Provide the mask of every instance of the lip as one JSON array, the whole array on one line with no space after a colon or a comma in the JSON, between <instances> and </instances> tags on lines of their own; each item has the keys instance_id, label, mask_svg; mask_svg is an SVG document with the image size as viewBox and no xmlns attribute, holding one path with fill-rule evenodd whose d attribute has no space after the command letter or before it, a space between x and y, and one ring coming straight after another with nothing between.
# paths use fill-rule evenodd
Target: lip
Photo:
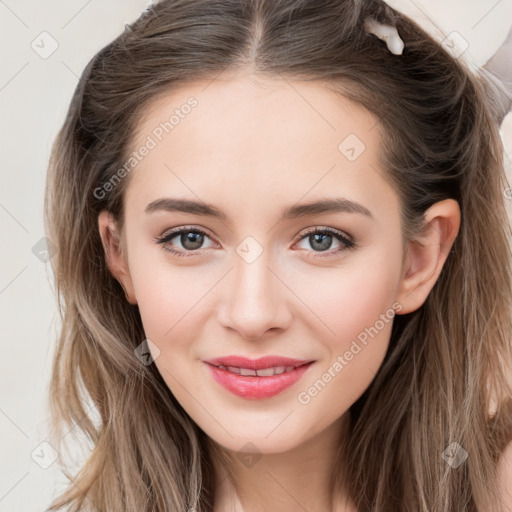
<instances>
[{"instance_id":1,"label":"lip","mask_svg":"<svg viewBox=\"0 0 512 512\"><path fill-rule=\"evenodd\" d=\"M287 367L296 367L313 361L311 360L295 359L273 355L266 356L256 359L249 359L245 357L232 355L234 356L227 356L206 360L204 362L217 366L223 365L224 366L230 366L246 368L256 370L282 366Z\"/></svg>"},{"instance_id":2,"label":"lip","mask_svg":"<svg viewBox=\"0 0 512 512\"><path fill-rule=\"evenodd\" d=\"M293 386L305 374L315 361L301 360L275 356L267 356L254 360L239 356L228 356L204 361L208 367L214 380L235 395L252 400L268 398L276 395ZM256 370L280 366L294 367L294 369L277 375L260 377L261 376L243 376L218 367L216 365L241 367Z\"/></svg>"}]
</instances>

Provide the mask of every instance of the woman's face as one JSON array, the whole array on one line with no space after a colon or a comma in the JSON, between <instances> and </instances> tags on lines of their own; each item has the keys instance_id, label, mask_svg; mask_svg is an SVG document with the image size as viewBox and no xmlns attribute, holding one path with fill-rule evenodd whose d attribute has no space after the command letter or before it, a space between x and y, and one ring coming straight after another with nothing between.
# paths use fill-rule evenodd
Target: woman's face
<instances>
[{"instance_id":1,"label":"woman's face","mask_svg":"<svg viewBox=\"0 0 512 512\"><path fill-rule=\"evenodd\" d=\"M154 362L173 394L200 428L224 447L237 451L249 441L262 453L282 452L309 440L334 424L367 389L382 362L388 346L394 311L402 306L397 301L402 271L402 255L399 197L385 180L378 162L379 132L378 119L362 108L314 83L275 81L257 82L249 78L220 79L194 83L173 92L155 102L140 124L132 148L139 156L125 194L125 224L122 236L126 251L124 286L132 301L137 302ZM227 361L234 366L223 371L205 361L237 355L251 360L274 355L313 363L272 376L236 375L236 368L245 364L251 374L250 362ZM277 360L261 365L276 368L290 363Z\"/></svg>"}]
</instances>

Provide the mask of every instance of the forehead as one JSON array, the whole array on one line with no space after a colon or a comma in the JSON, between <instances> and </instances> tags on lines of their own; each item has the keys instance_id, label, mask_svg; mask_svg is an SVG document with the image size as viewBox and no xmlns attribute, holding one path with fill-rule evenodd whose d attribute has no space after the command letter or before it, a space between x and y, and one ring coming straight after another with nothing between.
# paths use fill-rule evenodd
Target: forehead
<instances>
[{"instance_id":1,"label":"forehead","mask_svg":"<svg viewBox=\"0 0 512 512\"><path fill-rule=\"evenodd\" d=\"M249 76L191 82L171 91L149 105L140 119L131 149L136 150L151 141L151 147L132 174L127 193L140 202L139 207L168 193L198 199L203 193L207 202L229 201L242 207L261 200L290 204L307 195L310 200L316 195L330 194L337 197L346 192L355 200L375 202L377 195L395 201L379 166L380 128L377 117L361 106L350 101L319 82L299 82L281 78L262 80Z\"/></svg>"},{"instance_id":2,"label":"forehead","mask_svg":"<svg viewBox=\"0 0 512 512\"><path fill-rule=\"evenodd\" d=\"M338 149L338 144L346 135L353 134L371 143L378 136L377 119L372 113L335 92L326 84L318 81L295 81L285 78L262 79L251 75L235 76L185 83L149 103L138 122L136 144L141 143L147 134L154 133L159 142L170 143L181 138L201 140L203 149L221 151L227 147L240 146L249 140L252 147L262 143L283 149L283 143L293 143L306 137L323 140L321 150ZM190 108L191 97L196 104ZM171 126L163 127L169 121Z\"/></svg>"}]
</instances>

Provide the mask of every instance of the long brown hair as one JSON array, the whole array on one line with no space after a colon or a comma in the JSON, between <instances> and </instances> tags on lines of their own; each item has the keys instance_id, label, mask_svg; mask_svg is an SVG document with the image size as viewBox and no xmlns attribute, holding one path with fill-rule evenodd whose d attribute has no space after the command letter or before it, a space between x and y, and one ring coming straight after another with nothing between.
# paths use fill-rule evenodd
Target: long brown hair
<instances>
[{"instance_id":1,"label":"long brown hair","mask_svg":"<svg viewBox=\"0 0 512 512\"><path fill-rule=\"evenodd\" d=\"M497 114L486 97L490 87L416 25L379 0L163 0L155 4L91 60L79 80L65 122L54 143L47 180L45 215L47 235L57 247L52 263L62 325L55 354L49 396L53 421L51 443L64 453L67 432L84 434L92 450L75 476L65 472L71 483L49 508L116 512L213 511L215 480L212 461L216 447L175 399L154 365L142 365L133 351L146 338L137 306L127 302L121 284L109 273L97 225L99 211L108 209L123 228L123 194L131 175L119 172L127 160L138 120L152 100L191 80L214 78L226 70L250 70L262 76L281 76L296 80L317 80L377 115L384 138L381 150L382 168L400 197L404 241L412 240L420 233L425 209L447 197L459 201L462 225L441 273L425 303L416 311L395 317L388 354L367 391L350 407L351 435L342 462L349 468L344 482L360 512L438 512L499 510L496 463L512 433L512 384L507 377L512 356L512 295L510 229L505 207L506 180ZM383 41L365 32L364 21L368 17L395 26L406 45L402 55L392 55ZM457 443L469 454L466 462L453 470L441 456L451 443ZM336 471L331 484L341 485Z\"/></svg>"}]
</instances>

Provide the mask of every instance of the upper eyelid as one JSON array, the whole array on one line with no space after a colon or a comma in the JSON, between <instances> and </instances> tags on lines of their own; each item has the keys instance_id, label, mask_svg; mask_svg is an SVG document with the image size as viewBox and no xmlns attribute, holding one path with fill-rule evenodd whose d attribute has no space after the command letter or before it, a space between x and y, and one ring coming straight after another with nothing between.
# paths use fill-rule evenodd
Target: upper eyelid
<instances>
[{"instance_id":1,"label":"upper eyelid","mask_svg":"<svg viewBox=\"0 0 512 512\"><path fill-rule=\"evenodd\" d=\"M320 225L316 225L305 229L307 230L303 234L299 234L294 242L294 244L301 241L307 236L316 232L327 232L347 239L354 244L355 240L353 236L346 232L335 228ZM215 236L211 235L211 232L206 228L202 226L188 226L186 225L171 229L169 232L164 232L164 234L156 238L158 242L169 237L172 239L175 236L184 232L195 232L193 231L203 232L216 243L218 243ZM196 251L188 251L192 253Z\"/></svg>"},{"instance_id":2,"label":"upper eyelid","mask_svg":"<svg viewBox=\"0 0 512 512\"><path fill-rule=\"evenodd\" d=\"M317 232L327 232L336 235L336 234L353 242L354 241L354 237L348 233L342 230L325 226L318 226L318 225L310 228L306 228L306 232L300 236L299 240L310 234Z\"/></svg>"},{"instance_id":3,"label":"upper eyelid","mask_svg":"<svg viewBox=\"0 0 512 512\"><path fill-rule=\"evenodd\" d=\"M175 236L184 232L194 232L194 231L203 233L210 237L212 240L216 240L216 237L210 234L210 232L208 229L201 226L183 226L181 227L174 228L168 231L164 231L164 233L156 238L157 241L165 239L169 237L173 238Z\"/></svg>"}]
</instances>

